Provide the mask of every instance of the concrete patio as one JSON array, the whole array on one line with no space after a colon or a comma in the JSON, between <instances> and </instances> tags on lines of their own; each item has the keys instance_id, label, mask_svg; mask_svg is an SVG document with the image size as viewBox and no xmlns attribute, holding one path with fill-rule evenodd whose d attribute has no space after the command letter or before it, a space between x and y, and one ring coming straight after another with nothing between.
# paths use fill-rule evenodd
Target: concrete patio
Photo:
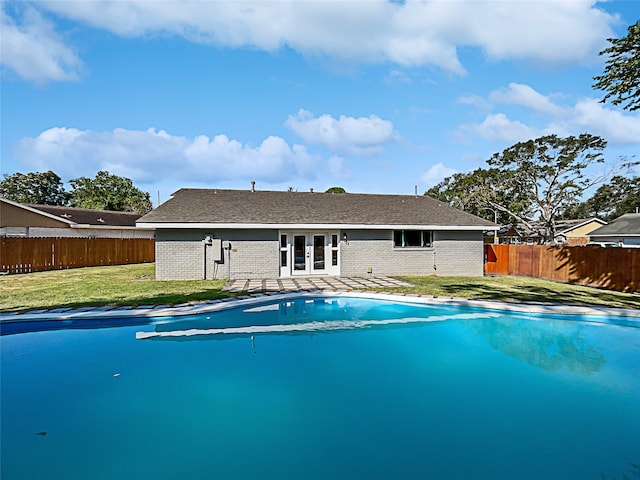
<instances>
[{"instance_id":1,"label":"concrete patio","mask_svg":"<svg viewBox=\"0 0 640 480\"><path fill-rule=\"evenodd\" d=\"M384 288L406 286L410 286L410 284L394 278L382 276L360 277L335 277L328 276L324 277L297 277L270 279L251 279L231 280L223 287L223 291L234 292L284 292L310 290L352 290L374 288Z\"/></svg>"}]
</instances>

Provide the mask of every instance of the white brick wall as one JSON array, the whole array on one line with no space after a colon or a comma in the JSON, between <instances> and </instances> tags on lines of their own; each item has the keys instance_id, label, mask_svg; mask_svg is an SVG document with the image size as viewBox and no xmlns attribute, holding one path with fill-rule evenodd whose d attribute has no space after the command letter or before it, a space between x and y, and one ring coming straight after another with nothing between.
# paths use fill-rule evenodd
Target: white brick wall
<instances>
[{"instance_id":1,"label":"white brick wall","mask_svg":"<svg viewBox=\"0 0 640 480\"><path fill-rule=\"evenodd\" d=\"M204 253L204 246L202 242L205 236L203 232L197 231L156 230L156 280L185 280L202 279L204 271L203 265Z\"/></svg>"},{"instance_id":2,"label":"white brick wall","mask_svg":"<svg viewBox=\"0 0 640 480\"><path fill-rule=\"evenodd\" d=\"M340 250L341 276L366 276L370 267L372 275L412 275L479 276L483 275L483 244L481 232L434 232L434 248L393 248L393 231L347 230L348 242L341 241ZM194 230L158 230L156 234L156 275L159 280L182 279L202 279L204 275L204 265L205 247L202 241L207 235L222 239L223 243L230 242L231 250L224 250L223 263L213 263L213 253L207 248L207 278L233 279L256 278L279 278L279 247L277 230L228 230L216 231ZM344 231L339 233L342 240Z\"/></svg>"},{"instance_id":3,"label":"white brick wall","mask_svg":"<svg viewBox=\"0 0 640 480\"><path fill-rule=\"evenodd\" d=\"M481 232L434 232L434 248L393 248L393 231L377 231L347 230L348 244L341 243L341 276L357 276L366 275L370 266L373 275L404 275L481 276L483 272L483 242Z\"/></svg>"},{"instance_id":4,"label":"white brick wall","mask_svg":"<svg viewBox=\"0 0 640 480\"><path fill-rule=\"evenodd\" d=\"M440 276L482 276L484 271L484 246L482 232L477 232L446 231L444 232L434 232L434 242L436 262L436 269L433 273Z\"/></svg>"},{"instance_id":5,"label":"white brick wall","mask_svg":"<svg viewBox=\"0 0 640 480\"><path fill-rule=\"evenodd\" d=\"M209 235L231 245L231 249L223 250L223 262L215 262L212 247L206 247L206 279L247 278L275 278L279 276L278 230L245 231L241 230L166 230L158 229L156 235L156 276L157 280L192 279L203 279L205 274L204 266L205 252L204 238Z\"/></svg>"}]
</instances>

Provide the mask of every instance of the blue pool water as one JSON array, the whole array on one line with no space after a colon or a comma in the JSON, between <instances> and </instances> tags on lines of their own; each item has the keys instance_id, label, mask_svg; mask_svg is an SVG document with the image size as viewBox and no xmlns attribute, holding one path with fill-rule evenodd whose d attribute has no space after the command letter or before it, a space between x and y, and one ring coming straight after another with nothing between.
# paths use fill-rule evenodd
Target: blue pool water
<instances>
[{"instance_id":1,"label":"blue pool water","mask_svg":"<svg viewBox=\"0 0 640 480\"><path fill-rule=\"evenodd\" d=\"M376 300L340 297L290 300L195 316L144 320L125 326L119 321L96 324L65 322L3 324L1 339L1 479L332 479L636 479L640 471L640 329L627 322L603 318L596 324L577 317L543 317L459 307L388 303Z\"/></svg>"}]
</instances>

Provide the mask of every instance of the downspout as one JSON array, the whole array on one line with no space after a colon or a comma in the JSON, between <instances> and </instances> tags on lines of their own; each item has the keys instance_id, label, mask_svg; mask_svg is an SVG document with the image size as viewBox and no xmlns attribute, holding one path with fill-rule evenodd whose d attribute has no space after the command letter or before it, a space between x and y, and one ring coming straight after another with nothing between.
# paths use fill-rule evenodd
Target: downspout
<instances>
[{"instance_id":1,"label":"downspout","mask_svg":"<svg viewBox=\"0 0 640 480\"><path fill-rule=\"evenodd\" d=\"M227 254L227 279L231 281L230 274L231 276L230 269L231 249L231 243L229 242L225 242L223 249L226 250Z\"/></svg>"},{"instance_id":2,"label":"downspout","mask_svg":"<svg viewBox=\"0 0 640 480\"><path fill-rule=\"evenodd\" d=\"M211 236L212 235L208 235L204 238L203 243L203 280L207 280L207 247L212 245L213 244L213 240Z\"/></svg>"}]
</instances>

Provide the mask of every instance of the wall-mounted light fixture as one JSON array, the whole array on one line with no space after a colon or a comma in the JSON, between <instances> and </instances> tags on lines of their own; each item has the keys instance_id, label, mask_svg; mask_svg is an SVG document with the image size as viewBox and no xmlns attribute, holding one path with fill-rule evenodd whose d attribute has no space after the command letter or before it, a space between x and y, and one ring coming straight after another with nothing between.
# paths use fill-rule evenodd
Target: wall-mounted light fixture
<instances>
[{"instance_id":1,"label":"wall-mounted light fixture","mask_svg":"<svg viewBox=\"0 0 640 480\"><path fill-rule=\"evenodd\" d=\"M345 244L348 244L348 236L346 232L343 235L343 240Z\"/></svg>"}]
</instances>

